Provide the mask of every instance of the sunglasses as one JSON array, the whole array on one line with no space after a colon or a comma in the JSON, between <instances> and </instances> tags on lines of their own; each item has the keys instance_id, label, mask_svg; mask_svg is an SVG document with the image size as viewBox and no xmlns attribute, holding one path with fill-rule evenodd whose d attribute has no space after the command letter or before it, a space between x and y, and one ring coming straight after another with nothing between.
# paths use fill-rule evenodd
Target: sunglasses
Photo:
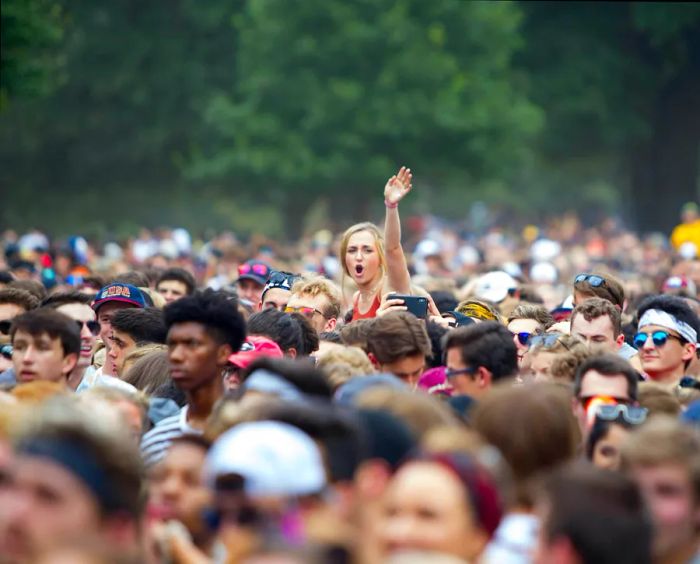
<instances>
[{"instance_id":1,"label":"sunglasses","mask_svg":"<svg viewBox=\"0 0 700 564\"><path fill-rule=\"evenodd\" d=\"M457 376L465 374L472 375L476 372L478 368L474 367L469 367L462 369L446 369L445 374L446 379L449 380Z\"/></svg>"},{"instance_id":2,"label":"sunglasses","mask_svg":"<svg viewBox=\"0 0 700 564\"><path fill-rule=\"evenodd\" d=\"M565 334L561 333L554 332L541 335L536 335L531 338L530 343L530 348L539 347L546 349L554 348L558 343L568 350L571 348L564 342L559 339Z\"/></svg>"},{"instance_id":3,"label":"sunglasses","mask_svg":"<svg viewBox=\"0 0 700 564\"><path fill-rule=\"evenodd\" d=\"M294 282L298 277L291 273L283 271L271 271L268 278L266 284L274 286L284 284L288 285L290 289Z\"/></svg>"},{"instance_id":4,"label":"sunglasses","mask_svg":"<svg viewBox=\"0 0 700 564\"><path fill-rule=\"evenodd\" d=\"M700 381L692 377L688 376L683 376L677 386L681 388L686 388L700 390Z\"/></svg>"},{"instance_id":5,"label":"sunglasses","mask_svg":"<svg viewBox=\"0 0 700 564\"><path fill-rule=\"evenodd\" d=\"M99 334L101 327L99 321L88 321L82 322L76 319L75 321L79 328L79 331L82 331L83 326L87 326L88 329L93 336L97 336Z\"/></svg>"},{"instance_id":6,"label":"sunglasses","mask_svg":"<svg viewBox=\"0 0 700 564\"><path fill-rule=\"evenodd\" d=\"M640 406L636 406L620 404L615 405L609 404L598 405L596 412L596 418L600 420L609 421L615 421L621 416L628 423L634 425L638 425L642 423L646 420L648 413L648 409Z\"/></svg>"},{"instance_id":7,"label":"sunglasses","mask_svg":"<svg viewBox=\"0 0 700 564\"><path fill-rule=\"evenodd\" d=\"M516 333L511 333L515 338L516 336L518 341L522 346L526 346L529 344L532 334L528 332L520 332Z\"/></svg>"},{"instance_id":8,"label":"sunglasses","mask_svg":"<svg viewBox=\"0 0 700 564\"><path fill-rule=\"evenodd\" d=\"M587 281L592 287L598 287L602 286L606 284L606 279L598 275L584 273L576 276L574 280L574 284L576 284Z\"/></svg>"},{"instance_id":9,"label":"sunglasses","mask_svg":"<svg viewBox=\"0 0 700 564\"><path fill-rule=\"evenodd\" d=\"M286 306L284 310L285 313L298 313L302 315L307 318L313 317L314 313L317 313L326 319L328 317L319 310L312 307L300 306L298 307Z\"/></svg>"},{"instance_id":10,"label":"sunglasses","mask_svg":"<svg viewBox=\"0 0 700 564\"><path fill-rule=\"evenodd\" d=\"M636 334L633 341L635 348L640 349L644 347L648 340L649 336L651 336L653 343L655 347L663 347L667 342L669 338L677 339L679 341L683 340L679 337L671 334L667 331L658 330L651 333L640 332Z\"/></svg>"},{"instance_id":11,"label":"sunglasses","mask_svg":"<svg viewBox=\"0 0 700 564\"><path fill-rule=\"evenodd\" d=\"M239 276L250 274L251 272L257 275L267 277L269 273L269 268L265 265L261 263L244 263L238 267Z\"/></svg>"},{"instance_id":12,"label":"sunglasses","mask_svg":"<svg viewBox=\"0 0 700 564\"><path fill-rule=\"evenodd\" d=\"M8 360L12 359L13 346L9 344L5 344L5 345L0 346L0 356Z\"/></svg>"},{"instance_id":13,"label":"sunglasses","mask_svg":"<svg viewBox=\"0 0 700 564\"><path fill-rule=\"evenodd\" d=\"M12 324L12 320L4 320L0 321L0 333L7 335L10 333L10 329Z\"/></svg>"}]
</instances>

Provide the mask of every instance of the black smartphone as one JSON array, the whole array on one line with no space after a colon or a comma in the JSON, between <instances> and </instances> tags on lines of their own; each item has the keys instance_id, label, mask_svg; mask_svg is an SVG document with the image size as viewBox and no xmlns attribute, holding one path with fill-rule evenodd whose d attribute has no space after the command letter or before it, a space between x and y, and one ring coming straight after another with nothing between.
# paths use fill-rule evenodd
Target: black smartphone
<instances>
[{"instance_id":1,"label":"black smartphone","mask_svg":"<svg viewBox=\"0 0 700 564\"><path fill-rule=\"evenodd\" d=\"M428 308L428 302L427 298L420 296L394 294L390 294L387 299L399 299L403 300L404 304L407 308L407 311L419 318L423 319L427 318Z\"/></svg>"}]
</instances>

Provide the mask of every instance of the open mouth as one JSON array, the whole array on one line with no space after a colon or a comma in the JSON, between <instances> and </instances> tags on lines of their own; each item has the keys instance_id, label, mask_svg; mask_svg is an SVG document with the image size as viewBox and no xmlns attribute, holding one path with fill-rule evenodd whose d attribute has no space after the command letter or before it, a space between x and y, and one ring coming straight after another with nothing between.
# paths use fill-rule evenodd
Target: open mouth
<instances>
[{"instance_id":1,"label":"open mouth","mask_svg":"<svg viewBox=\"0 0 700 564\"><path fill-rule=\"evenodd\" d=\"M355 270L357 275L361 275L362 274L364 270L364 266L359 264L355 266Z\"/></svg>"},{"instance_id":2,"label":"open mouth","mask_svg":"<svg viewBox=\"0 0 700 564\"><path fill-rule=\"evenodd\" d=\"M82 345L80 349L80 352L81 356L87 356L92 354L92 346L90 345Z\"/></svg>"}]
</instances>

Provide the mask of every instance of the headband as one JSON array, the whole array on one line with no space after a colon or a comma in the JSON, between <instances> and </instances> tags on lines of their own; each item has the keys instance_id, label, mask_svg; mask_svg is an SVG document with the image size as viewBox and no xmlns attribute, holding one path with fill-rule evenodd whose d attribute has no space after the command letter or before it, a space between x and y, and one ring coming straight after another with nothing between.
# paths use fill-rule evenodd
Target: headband
<instances>
[{"instance_id":1,"label":"headband","mask_svg":"<svg viewBox=\"0 0 700 564\"><path fill-rule=\"evenodd\" d=\"M657 309L649 309L641 316L638 326L639 329L648 325L656 325L676 331L680 335L688 342L693 344L697 344L697 332L688 324L678 319L665 311Z\"/></svg>"},{"instance_id":2,"label":"headband","mask_svg":"<svg viewBox=\"0 0 700 564\"><path fill-rule=\"evenodd\" d=\"M108 513L124 508L123 503L119 501L118 495L101 465L92 454L85 449L66 439L37 437L25 440L19 443L16 448L17 454L48 459L64 468L84 483L97 499L99 505Z\"/></svg>"}]
</instances>

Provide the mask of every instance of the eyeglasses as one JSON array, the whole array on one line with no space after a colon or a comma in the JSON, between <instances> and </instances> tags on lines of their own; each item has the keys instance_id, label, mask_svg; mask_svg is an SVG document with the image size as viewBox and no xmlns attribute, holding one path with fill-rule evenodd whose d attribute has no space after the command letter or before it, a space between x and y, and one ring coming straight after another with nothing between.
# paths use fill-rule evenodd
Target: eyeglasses
<instances>
[{"instance_id":1,"label":"eyeglasses","mask_svg":"<svg viewBox=\"0 0 700 564\"><path fill-rule=\"evenodd\" d=\"M574 284L576 284L587 281L592 287L598 287L602 286L606 284L606 279L598 275L582 273L576 276L574 280Z\"/></svg>"},{"instance_id":2,"label":"eyeglasses","mask_svg":"<svg viewBox=\"0 0 700 564\"><path fill-rule=\"evenodd\" d=\"M9 344L5 344L5 345L0 346L0 356L8 360L12 359L13 346Z\"/></svg>"},{"instance_id":3,"label":"eyeglasses","mask_svg":"<svg viewBox=\"0 0 700 564\"><path fill-rule=\"evenodd\" d=\"M244 263L238 267L239 276L250 274L252 272L257 275L267 277L269 273L269 268L265 264L259 263Z\"/></svg>"},{"instance_id":4,"label":"eyeglasses","mask_svg":"<svg viewBox=\"0 0 700 564\"><path fill-rule=\"evenodd\" d=\"M79 328L79 331L82 331L83 326L87 326L88 329L93 336L97 336L99 334L101 327L99 322L94 320L90 321L83 321L75 320L75 321Z\"/></svg>"},{"instance_id":5,"label":"eyeglasses","mask_svg":"<svg viewBox=\"0 0 700 564\"><path fill-rule=\"evenodd\" d=\"M515 338L516 336L518 341L522 346L526 346L529 344L532 334L528 332L520 332L516 333L511 333Z\"/></svg>"},{"instance_id":6,"label":"eyeglasses","mask_svg":"<svg viewBox=\"0 0 700 564\"><path fill-rule=\"evenodd\" d=\"M667 342L669 338L677 339L679 341L683 340L679 337L671 334L667 331L658 330L651 333L640 332L636 334L633 341L635 348L640 349L644 347L648 340L649 336L651 336L653 343L655 347L663 347Z\"/></svg>"},{"instance_id":7,"label":"eyeglasses","mask_svg":"<svg viewBox=\"0 0 700 564\"><path fill-rule=\"evenodd\" d=\"M0 322L0 333L7 335L9 334L12 323L12 320L3 320L1 321Z\"/></svg>"},{"instance_id":8,"label":"eyeglasses","mask_svg":"<svg viewBox=\"0 0 700 564\"><path fill-rule=\"evenodd\" d=\"M634 425L638 425L642 423L646 420L648 413L648 409L640 406L636 406L620 404L615 405L609 404L606 404L597 406L596 413L596 418L605 421L615 421L621 416L628 423Z\"/></svg>"},{"instance_id":9,"label":"eyeglasses","mask_svg":"<svg viewBox=\"0 0 700 564\"><path fill-rule=\"evenodd\" d=\"M446 379L449 380L457 376L465 374L473 375L478 369L478 367L470 367L462 369L446 369L445 374Z\"/></svg>"},{"instance_id":10,"label":"eyeglasses","mask_svg":"<svg viewBox=\"0 0 700 564\"><path fill-rule=\"evenodd\" d=\"M553 332L545 334L533 336L530 341L530 348L539 347L547 349L552 348L558 344L561 344L565 349L570 350L570 346L560 339L565 335L562 333Z\"/></svg>"},{"instance_id":11,"label":"eyeglasses","mask_svg":"<svg viewBox=\"0 0 700 564\"><path fill-rule=\"evenodd\" d=\"M312 307L302 306L294 307L290 306L286 306L284 310L285 313L298 313L308 318L313 317L314 313L317 313L326 319L328 317L319 310Z\"/></svg>"},{"instance_id":12,"label":"eyeglasses","mask_svg":"<svg viewBox=\"0 0 700 564\"><path fill-rule=\"evenodd\" d=\"M678 383L678 387L682 388L686 388L700 390L700 382L694 378L690 376L683 376Z\"/></svg>"}]
</instances>

